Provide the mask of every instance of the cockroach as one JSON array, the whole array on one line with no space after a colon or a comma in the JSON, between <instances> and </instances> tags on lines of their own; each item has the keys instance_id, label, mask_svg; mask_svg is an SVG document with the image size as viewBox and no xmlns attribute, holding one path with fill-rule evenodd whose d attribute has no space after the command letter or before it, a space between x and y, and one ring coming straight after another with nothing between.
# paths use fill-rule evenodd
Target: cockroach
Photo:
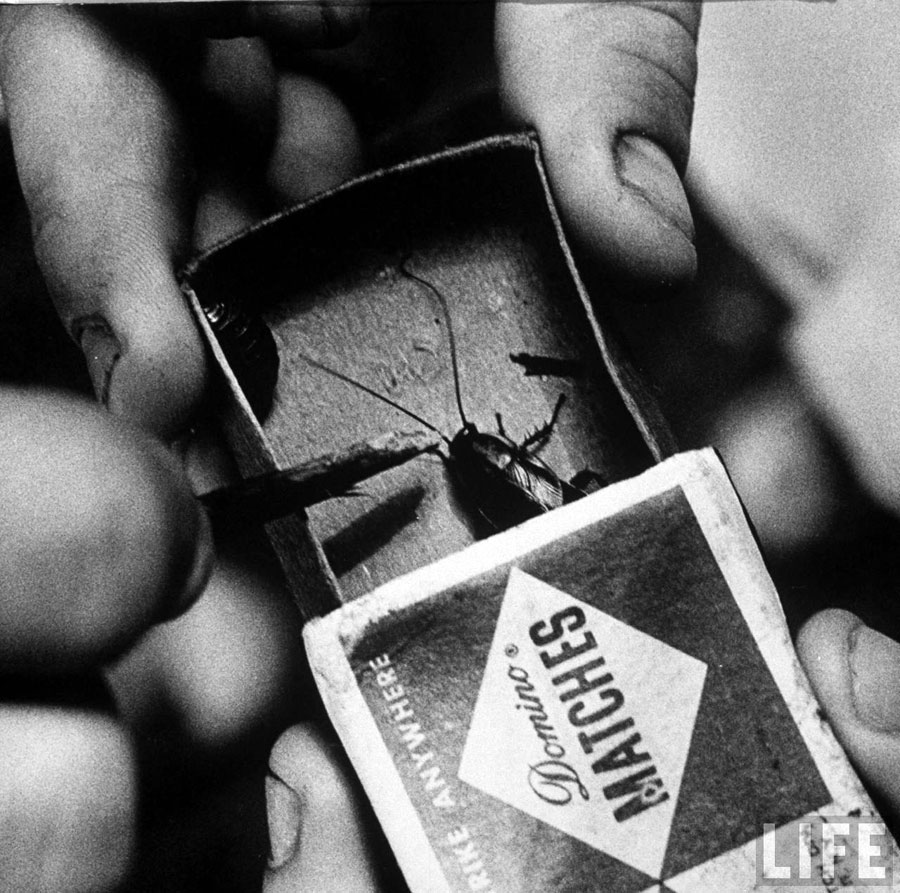
<instances>
[{"instance_id":1,"label":"cockroach","mask_svg":"<svg viewBox=\"0 0 900 893\"><path fill-rule=\"evenodd\" d=\"M450 312L445 298L433 284L409 270L404 261L398 266L403 275L428 289L437 299L446 321L456 403L462 426L453 437L449 437L432 423L378 391L344 373L326 366L307 356L301 356L307 363L361 390L413 419L438 435L446 444L449 456L445 458L467 498L467 503L493 532L503 530L585 496L591 483L605 483L598 474L588 470L579 473L570 481L564 480L537 455L550 439L565 401L565 395L561 394L549 420L517 444L506 434L500 413L496 413L497 433L482 432L467 418L462 399L456 341Z\"/></svg>"},{"instance_id":2,"label":"cockroach","mask_svg":"<svg viewBox=\"0 0 900 893\"><path fill-rule=\"evenodd\" d=\"M237 380L257 418L263 421L271 408L280 365L280 359L274 337L262 318L240 305L233 297L209 302L201 302L202 309Z\"/></svg>"}]
</instances>

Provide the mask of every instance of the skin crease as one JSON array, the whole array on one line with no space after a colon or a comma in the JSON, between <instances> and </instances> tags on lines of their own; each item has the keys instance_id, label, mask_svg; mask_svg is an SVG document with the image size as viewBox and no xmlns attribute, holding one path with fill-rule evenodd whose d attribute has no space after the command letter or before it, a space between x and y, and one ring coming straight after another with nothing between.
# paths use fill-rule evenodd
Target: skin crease
<instances>
[{"instance_id":1,"label":"skin crease","mask_svg":"<svg viewBox=\"0 0 900 893\"><path fill-rule=\"evenodd\" d=\"M869 787L879 798L879 804L886 819L895 824L900 818L900 773L896 770L900 762L900 645L868 627L849 611L829 609L814 616L804 625L798 636L797 649L813 688L823 705L836 735Z\"/></svg>"},{"instance_id":2,"label":"skin crease","mask_svg":"<svg viewBox=\"0 0 900 893\"><path fill-rule=\"evenodd\" d=\"M270 827L273 839L271 864L278 868L268 871L264 886L265 893L289 893L301 890L305 893L328 893L339 890L348 893L366 893L378 889L377 875L369 852L362 815L357 802L358 795L342 767L340 755L333 752L337 745L328 743L312 726L299 725L290 729L279 740L271 755L269 779ZM291 810L295 803L298 811L294 817L279 814L284 810ZM279 847L279 827L290 828ZM335 852L342 854L338 861L332 857Z\"/></svg>"},{"instance_id":3,"label":"skin crease","mask_svg":"<svg viewBox=\"0 0 900 893\"><path fill-rule=\"evenodd\" d=\"M532 7L501 3L497 11L496 42L502 94L513 118L538 126L554 191L577 240L631 276L642 281L688 281L696 270L693 226L680 178L686 166L696 67L694 50L701 9L697 4L648 3L632 6L628 4L548 4ZM579 84L591 84L591 90L578 89ZM566 65L553 64L564 57Z\"/></svg>"},{"instance_id":4,"label":"skin crease","mask_svg":"<svg viewBox=\"0 0 900 893\"><path fill-rule=\"evenodd\" d=\"M385 118L415 117L425 104L414 88L424 81L436 95L454 95L435 70L395 79L397 89L380 94L379 55L366 33L403 48L402 16L375 10L359 41L331 57L320 49L351 39L364 24L362 7L246 7L223 19L201 12L147 13L139 29L74 8L4 8L0 13L0 76L21 185L28 201L41 268L65 325L85 351L95 388L111 410L166 438L181 432L201 407L208 380L202 349L171 270L195 248L236 231L279 205L342 181L360 170L379 133L356 113L371 101ZM693 228L680 180L687 160L699 3L499 4L494 25L492 63L504 108L511 121L538 127L558 204L574 239L586 251L638 282L679 284L694 275ZM3 596L3 629L19 629L5 653L16 673L78 672L128 648L149 624L186 607L210 563L201 523L190 513L188 489L153 443L87 408L33 393L12 398L23 423L16 443L0 453L10 472L4 504L35 513L19 530L18 551L43 558L28 567L28 591ZM0 802L22 804L17 829L44 822L85 840L49 849L44 860L57 882L24 878L14 889L108 889L128 867L134 835L134 764L127 731L112 720L66 710L23 719L27 734L47 742L45 759L84 767L68 808L50 816L45 804L64 801L30 790L28 772L4 780L23 789ZM267 889L377 890L352 787L329 748L313 730L294 728L281 739L271 758L278 784L269 783L270 799L285 825L272 831L290 855L266 876ZM215 666L215 648L191 627L188 617L155 629L128 652L135 663L166 665L161 686L187 718L213 703L191 734L219 745L239 740L247 725L273 713L280 673L239 722L231 722L240 673L210 699L184 682L193 666ZM888 759L865 763L867 741L846 716L846 663L818 660L828 643L846 641L846 625L805 629L800 648L851 752L888 795ZM65 445L74 432L81 449L41 467L48 475L18 475L19 459ZM76 723L80 750L74 755L50 747L67 736L40 730L56 721ZM211 47L204 61L202 34L279 36L275 55L259 37ZM91 878L80 858L105 844L114 846L102 877ZM61 580L101 579L89 606ZM214 595L202 609L223 618L236 603ZM218 102L201 101L184 87L199 80ZM230 665L252 669L243 638ZM119 663L118 691L129 692L128 657ZM341 847L313 831L340 827ZM255 647L264 653L272 635L263 622ZM445 62L454 53L429 52L414 57ZM127 702L134 708L157 697L156 689ZM23 753L15 738L0 738L0 748ZM54 611L28 611L36 596ZM67 852L79 864L51 868ZM139 520L128 514L135 505L151 507ZM415 41L434 37L417 24ZM105 766L101 784L92 784L98 765ZM78 633L68 640L70 610ZM0 561L15 561L3 543ZM25 578L16 567L4 579ZM107 560L111 547L123 563Z\"/></svg>"}]
</instances>

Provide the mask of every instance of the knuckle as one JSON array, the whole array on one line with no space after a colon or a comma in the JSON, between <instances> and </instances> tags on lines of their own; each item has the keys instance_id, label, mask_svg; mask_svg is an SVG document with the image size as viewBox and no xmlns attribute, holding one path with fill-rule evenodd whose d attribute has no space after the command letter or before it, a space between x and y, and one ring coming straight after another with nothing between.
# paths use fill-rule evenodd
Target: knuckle
<instances>
[{"instance_id":1,"label":"knuckle","mask_svg":"<svg viewBox=\"0 0 900 893\"><path fill-rule=\"evenodd\" d=\"M336 812L348 806L354 799L353 788L342 762L343 756L334 746L330 746L321 736L305 725L297 725L286 730L277 741L270 757L270 767L284 782L298 792L311 810L319 814Z\"/></svg>"}]
</instances>

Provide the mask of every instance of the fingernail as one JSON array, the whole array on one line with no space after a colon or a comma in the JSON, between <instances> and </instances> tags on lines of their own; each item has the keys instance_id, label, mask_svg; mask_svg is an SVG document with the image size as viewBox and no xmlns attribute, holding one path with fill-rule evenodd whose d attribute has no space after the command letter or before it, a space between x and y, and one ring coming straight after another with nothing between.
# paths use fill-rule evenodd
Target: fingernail
<instances>
[{"instance_id":1,"label":"fingernail","mask_svg":"<svg viewBox=\"0 0 900 893\"><path fill-rule=\"evenodd\" d=\"M627 134L620 137L616 150L617 173L621 182L647 202L662 218L677 229L690 241L694 241L695 232L691 213L682 181L667 153L656 143L648 138L633 134Z\"/></svg>"},{"instance_id":2,"label":"fingernail","mask_svg":"<svg viewBox=\"0 0 900 893\"><path fill-rule=\"evenodd\" d=\"M215 555L214 538L209 518L206 512L198 503L198 526L196 534L196 545L192 567L188 574L178 605L179 613L192 605L206 587L213 569Z\"/></svg>"},{"instance_id":3,"label":"fingernail","mask_svg":"<svg viewBox=\"0 0 900 893\"><path fill-rule=\"evenodd\" d=\"M179 500L170 510L168 520L178 532L177 562L173 571L172 596L164 605L160 621L172 620L180 616L192 606L206 588L215 563L215 540L208 513L186 486Z\"/></svg>"},{"instance_id":4,"label":"fingernail","mask_svg":"<svg viewBox=\"0 0 900 893\"><path fill-rule=\"evenodd\" d=\"M104 406L108 406L112 377L117 363L121 356L121 346L107 320L99 314L90 314L74 321L72 325L73 335L86 358L89 375L98 401Z\"/></svg>"},{"instance_id":5,"label":"fingernail","mask_svg":"<svg viewBox=\"0 0 900 893\"><path fill-rule=\"evenodd\" d=\"M864 625L859 625L852 630L849 637L849 659L851 674L851 688L857 715L869 727L876 730L890 732L900 731L900 645L888 637Z\"/></svg>"},{"instance_id":6,"label":"fingernail","mask_svg":"<svg viewBox=\"0 0 900 893\"><path fill-rule=\"evenodd\" d=\"M279 868L290 860L295 853L299 841L302 812L302 804L297 792L272 773L268 773L265 781L268 824L270 841L270 852L268 867L273 870Z\"/></svg>"}]
</instances>

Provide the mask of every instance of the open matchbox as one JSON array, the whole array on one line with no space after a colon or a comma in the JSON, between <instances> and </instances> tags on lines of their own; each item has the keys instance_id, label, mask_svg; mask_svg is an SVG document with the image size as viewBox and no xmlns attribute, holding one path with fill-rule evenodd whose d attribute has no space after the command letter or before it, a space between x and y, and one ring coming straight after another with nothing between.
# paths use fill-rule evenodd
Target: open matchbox
<instances>
[{"instance_id":1,"label":"open matchbox","mask_svg":"<svg viewBox=\"0 0 900 893\"><path fill-rule=\"evenodd\" d=\"M848 835L835 855L815 836L816 816L839 817L881 832L874 867L895 870L898 854L820 712L794 655L780 605L727 474L712 450L676 454L664 422L608 333L600 294L589 301L567 246L533 136L496 137L368 175L265 223L199 257L185 272L184 285L226 384L221 419L243 473L280 469L390 430L416 428L415 423L346 380L362 381L452 436L460 429L447 327L429 290L402 273L404 263L445 295L457 343L460 388L467 417L491 431L497 414L517 441L548 419L561 393L568 399L542 457L562 479L588 468L610 484L582 499L480 541L484 527L439 457L422 457L366 483L364 496L335 500L267 527L307 625L304 643L322 698L414 893L453 891L725 891L846 888L859 874L860 836ZM255 413L246 395L256 387L230 345L220 342L200 308L238 304L262 318L274 337L280 363L270 407ZM539 374L545 359L562 360L563 375ZM764 878L771 867L789 871L788 881Z\"/></svg>"}]
</instances>

